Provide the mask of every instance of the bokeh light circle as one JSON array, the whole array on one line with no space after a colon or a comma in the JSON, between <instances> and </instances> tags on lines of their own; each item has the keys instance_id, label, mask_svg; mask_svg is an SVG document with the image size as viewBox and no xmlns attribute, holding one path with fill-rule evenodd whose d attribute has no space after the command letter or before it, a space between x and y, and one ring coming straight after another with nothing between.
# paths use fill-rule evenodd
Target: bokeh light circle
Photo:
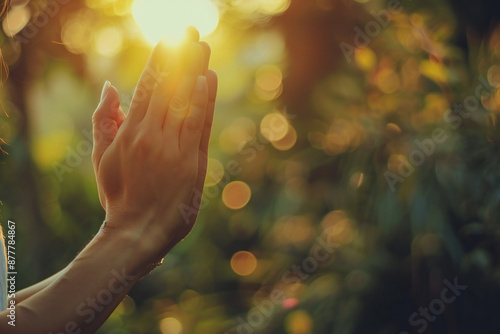
<instances>
[{"instance_id":1,"label":"bokeh light circle","mask_svg":"<svg viewBox=\"0 0 500 334\"><path fill-rule=\"evenodd\" d=\"M162 333L163 334L181 334L183 330L183 326L178 319L172 317L168 317L160 321L160 329Z\"/></svg>"},{"instance_id":2,"label":"bokeh light circle","mask_svg":"<svg viewBox=\"0 0 500 334\"><path fill-rule=\"evenodd\" d=\"M247 251L239 251L232 256L231 261L231 267L233 271L237 274L241 276L247 276L253 273L257 266L257 260L255 256L251 253Z\"/></svg>"},{"instance_id":3,"label":"bokeh light circle","mask_svg":"<svg viewBox=\"0 0 500 334\"><path fill-rule=\"evenodd\" d=\"M260 130L264 138L272 142L282 140L288 133L289 129L289 125L287 120L282 114L275 112L266 115L261 122L260 126Z\"/></svg>"},{"instance_id":4,"label":"bokeh light circle","mask_svg":"<svg viewBox=\"0 0 500 334\"><path fill-rule=\"evenodd\" d=\"M245 182L239 181L235 181L226 185L223 191L222 195L222 199L224 203L228 208L233 209L240 209L247 205L251 197L251 190L249 186Z\"/></svg>"}]
</instances>

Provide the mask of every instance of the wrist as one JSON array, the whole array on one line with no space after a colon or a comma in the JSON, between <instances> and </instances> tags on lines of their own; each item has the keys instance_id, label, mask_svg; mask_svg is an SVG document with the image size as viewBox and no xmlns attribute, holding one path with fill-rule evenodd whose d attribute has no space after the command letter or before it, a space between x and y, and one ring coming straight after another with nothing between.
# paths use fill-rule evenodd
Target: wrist
<instances>
[{"instance_id":1,"label":"wrist","mask_svg":"<svg viewBox=\"0 0 500 334\"><path fill-rule=\"evenodd\" d=\"M129 261L137 267L142 272L148 273L161 263L166 253L166 248L167 240L163 240L164 233L158 229L158 224L154 224L154 217L143 214L140 216L121 216L107 215L106 219L103 223L98 233L102 238L108 240L127 252L130 257Z\"/></svg>"}]
</instances>

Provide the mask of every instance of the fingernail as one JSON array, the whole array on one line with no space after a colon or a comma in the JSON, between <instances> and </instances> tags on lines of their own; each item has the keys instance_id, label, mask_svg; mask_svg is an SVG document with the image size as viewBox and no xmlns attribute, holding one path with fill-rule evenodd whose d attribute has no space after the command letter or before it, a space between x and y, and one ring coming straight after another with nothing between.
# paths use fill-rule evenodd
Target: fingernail
<instances>
[{"instance_id":1,"label":"fingernail","mask_svg":"<svg viewBox=\"0 0 500 334\"><path fill-rule=\"evenodd\" d=\"M101 95L101 101L103 101L106 96L108 92L108 90L111 85L109 81L106 81L103 87L103 89Z\"/></svg>"},{"instance_id":2,"label":"fingernail","mask_svg":"<svg viewBox=\"0 0 500 334\"><path fill-rule=\"evenodd\" d=\"M204 76L198 76L195 87L196 92L202 92L204 89L204 87L207 83L206 77Z\"/></svg>"}]
</instances>

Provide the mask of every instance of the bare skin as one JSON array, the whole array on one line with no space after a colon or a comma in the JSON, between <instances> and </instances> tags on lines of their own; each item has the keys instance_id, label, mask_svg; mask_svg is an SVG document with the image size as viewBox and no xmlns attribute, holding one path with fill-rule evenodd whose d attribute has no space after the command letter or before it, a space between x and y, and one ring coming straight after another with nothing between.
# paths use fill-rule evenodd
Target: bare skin
<instances>
[{"instance_id":1,"label":"bare skin","mask_svg":"<svg viewBox=\"0 0 500 334\"><path fill-rule=\"evenodd\" d=\"M137 86L129 113L126 117L119 104L118 92L110 85L105 86L101 101L93 116L94 138L93 162L101 203L106 211L106 222L92 240L67 267L44 281L16 293L16 327L7 324L9 310L0 313L0 333L94 333L106 320L134 284L147 274L172 248L190 232L197 217L200 203L194 203L193 194L197 191L202 192L206 171L208 147L217 87L217 75L208 68L210 50L207 44L198 42L198 33L191 29L184 44L178 49L169 48L160 43L155 49ZM195 213L188 216L181 214L183 205Z\"/></svg>"}]
</instances>

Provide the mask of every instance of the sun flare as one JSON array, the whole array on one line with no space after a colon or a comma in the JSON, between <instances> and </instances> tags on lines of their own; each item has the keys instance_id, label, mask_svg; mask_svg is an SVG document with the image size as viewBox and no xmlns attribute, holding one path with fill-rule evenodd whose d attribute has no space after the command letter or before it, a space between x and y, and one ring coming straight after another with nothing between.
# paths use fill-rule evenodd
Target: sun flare
<instances>
[{"instance_id":1,"label":"sun flare","mask_svg":"<svg viewBox=\"0 0 500 334\"><path fill-rule=\"evenodd\" d=\"M196 27L200 33L200 37L206 36L215 30L219 21L219 16L216 6L209 0L136 0L133 5L132 11L135 20L142 31L147 41L153 44L159 42L162 38L173 43L177 42L181 40L187 27L192 26Z\"/></svg>"}]
</instances>

